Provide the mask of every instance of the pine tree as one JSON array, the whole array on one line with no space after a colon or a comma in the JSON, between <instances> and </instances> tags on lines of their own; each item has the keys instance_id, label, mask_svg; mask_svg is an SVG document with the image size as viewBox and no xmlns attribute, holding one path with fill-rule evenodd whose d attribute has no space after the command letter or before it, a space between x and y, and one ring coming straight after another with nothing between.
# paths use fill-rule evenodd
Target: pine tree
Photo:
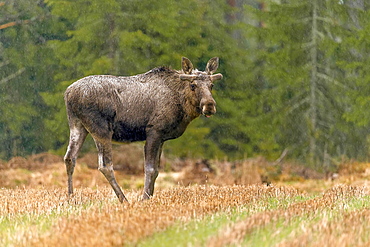
<instances>
[{"instance_id":1,"label":"pine tree","mask_svg":"<svg viewBox=\"0 0 370 247\"><path fill-rule=\"evenodd\" d=\"M1 4L0 9L0 97L1 102L0 107L0 158L6 159L16 155L24 155L45 150L47 146L43 139L45 133L42 119L47 115L47 107L43 102L39 93L48 90L52 87L51 75L53 64L50 56L50 50L44 45L49 35L46 22L48 18L48 10L40 0L39 3L22 0L16 1L6 1Z\"/></svg>"},{"instance_id":2,"label":"pine tree","mask_svg":"<svg viewBox=\"0 0 370 247\"><path fill-rule=\"evenodd\" d=\"M221 61L220 69L221 73L227 70L236 71L240 81L243 76L240 70L244 70L242 64L236 59L241 50L237 48L236 43L231 34L233 26L228 24L224 16L233 11L224 0L210 1L185 0L179 1L156 1L152 0L144 1L102 1L98 0L82 1L71 1L49 0L48 4L52 9L53 16L58 17L64 25L67 39L58 39L48 42L56 54L60 65L60 72L55 75L54 80L61 82L55 91L44 94L44 98L50 107L55 108L55 115L46 122L55 139L54 149L64 148L68 137L68 131L62 95L66 87L74 81L82 77L92 74L107 74L127 76L145 72L155 67L164 65L179 69L182 55L190 58L198 69L204 69L207 61L212 57L219 56ZM183 155L191 153L208 157L223 154L219 150L220 143L214 142L210 137L218 131L210 131L218 123L198 119L185 133L184 137L172 142L169 147L172 153L179 155ZM215 97L221 100L222 94L218 95L223 86L221 82L215 86ZM198 146L184 145L190 140L197 140ZM233 73L226 76L234 84Z\"/></svg>"},{"instance_id":3,"label":"pine tree","mask_svg":"<svg viewBox=\"0 0 370 247\"><path fill-rule=\"evenodd\" d=\"M349 92L352 102L348 112L346 113L346 117L349 121L357 123L360 126L368 126L370 122L368 111L369 102L369 58L365 55L369 50L370 37L369 33L370 27L370 22L368 17L370 9L370 6L363 1L355 1L355 3L363 2L357 6L353 3L346 5L347 22L343 23L347 31L347 35L343 37L339 52L340 58L339 64L345 71L347 80L351 90Z\"/></svg>"},{"instance_id":4,"label":"pine tree","mask_svg":"<svg viewBox=\"0 0 370 247\"><path fill-rule=\"evenodd\" d=\"M327 169L332 164L335 158L346 153L346 145L352 145L349 140L353 141L353 134L351 128L343 119L343 114L348 105L346 94L348 87L342 77L343 73L337 64L337 50L339 46L339 40L346 33L338 21L343 17L343 6L337 1L299 0L301 1L266 1L268 8L264 11L255 11L257 18L265 27L255 27L260 43L256 50L262 62L261 75L258 81L260 88L260 98L265 109L265 114L273 127L266 134L274 137L277 145L282 149L288 148L292 156L299 158L318 169Z\"/></svg>"}]
</instances>

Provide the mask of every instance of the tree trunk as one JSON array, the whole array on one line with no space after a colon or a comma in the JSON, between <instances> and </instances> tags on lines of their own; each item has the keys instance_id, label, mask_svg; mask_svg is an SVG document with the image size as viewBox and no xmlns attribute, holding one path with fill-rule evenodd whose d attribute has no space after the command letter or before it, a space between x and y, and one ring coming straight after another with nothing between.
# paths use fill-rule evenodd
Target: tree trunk
<instances>
[{"instance_id":1,"label":"tree trunk","mask_svg":"<svg viewBox=\"0 0 370 247\"><path fill-rule=\"evenodd\" d=\"M312 38L312 47L310 51L311 66L310 89L310 108L309 112L310 134L309 132L310 138L309 157L309 161L311 165L316 165L315 159L317 146L316 144L317 120L317 97L316 99L317 88L318 72L317 70L318 66L317 55L318 51L317 42L318 37L317 36L318 31L317 22L317 15L318 5L317 0L312 0L312 28L311 32Z\"/></svg>"}]
</instances>

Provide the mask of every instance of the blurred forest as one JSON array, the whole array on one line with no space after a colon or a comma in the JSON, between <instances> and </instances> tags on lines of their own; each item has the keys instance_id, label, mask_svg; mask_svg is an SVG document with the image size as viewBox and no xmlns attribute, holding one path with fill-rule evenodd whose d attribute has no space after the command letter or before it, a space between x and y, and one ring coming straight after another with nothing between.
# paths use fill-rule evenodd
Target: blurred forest
<instances>
[{"instance_id":1,"label":"blurred forest","mask_svg":"<svg viewBox=\"0 0 370 247\"><path fill-rule=\"evenodd\" d=\"M48 151L64 154L69 134L63 98L66 87L81 77L94 74L131 75L145 72L155 67L166 65L180 70L181 56L187 56L202 71L208 59L215 56L221 57L219 71L225 78L215 85L214 95L217 102L217 114L210 119L200 118L194 121L181 138L166 143L165 155L194 158L198 157L236 160L256 156L262 156L274 161L286 153L288 158L299 161L318 170L329 170L344 159L367 160L369 155L370 135L370 2L365 0L202 0L146 0L142 1L130 0L0 0L0 160ZM85 145L85 151L94 147L91 141Z\"/></svg>"}]
</instances>

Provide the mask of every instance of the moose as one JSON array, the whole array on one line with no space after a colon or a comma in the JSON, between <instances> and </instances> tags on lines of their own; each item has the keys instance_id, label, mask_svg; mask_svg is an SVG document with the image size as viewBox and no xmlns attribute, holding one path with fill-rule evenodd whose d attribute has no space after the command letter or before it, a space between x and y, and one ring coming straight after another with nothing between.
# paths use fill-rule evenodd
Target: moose
<instances>
[{"instance_id":1,"label":"moose","mask_svg":"<svg viewBox=\"0 0 370 247\"><path fill-rule=\"evenodd\" d=\"M107 179L121 203L127 200L115 178L112 160L112 142L123 143L139 141L145 141L144 152L144 169L145 175L143 200L151 198L153 194L155 181L158 175L158 170L163 143L167 140L178 138L182 135L190 122L201 115L208 117L216 113L216 103L211 94L214 81L222 79L222 74L214 74L218 67L219 61L218 57L211 58L207 63L205 71L199 71L193 67L192 63L188 58L182 57L182 70L178 71L167 67L159 67L142 74L131 76L94 75L85 77L71 84L66 90L64 95L70 131L69 143L64 159L68 180L68 191L69 195L73 194L73 187L72 178L78 153L87 135L91 135L98 151L98 169Z\"/></svg>"}]
</instances>

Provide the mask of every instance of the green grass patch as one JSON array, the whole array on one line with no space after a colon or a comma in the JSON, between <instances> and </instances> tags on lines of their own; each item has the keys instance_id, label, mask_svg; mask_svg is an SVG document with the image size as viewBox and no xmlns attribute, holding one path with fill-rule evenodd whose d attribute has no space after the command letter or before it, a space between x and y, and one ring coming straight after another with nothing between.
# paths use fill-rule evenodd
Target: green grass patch
<instances>
[{"instance_id":1,"label":"green grass patch","mask_svg":"<svg viewBox=\"0 0 370 247\"><path fill-rule=\"evenodd\" d=\"M264 247L273 246L280 242L292 240L304 232L304 229L315 228L314 225L321 221L331 221L340 222L342 219L344 214L352 211L366 209L370 209L370 196L367 195L359 198L355 197L343 198L338 199L333 208L326 208L299 216L295 216L287 220L283 216L276 221L274 221L269 224L256 228L249 234L245 236L242 246L253 246ZM361 237L369 239L367 234ZM312 229L313 233L318 229ZM312 236L312 242L316 236Z\"/></svg>"},{"instance_id":2,"label":"green grass patch","mask_svg":"<svg viewBox=\"0 0 370 247\"><path fill-rule=\"evenodd\" d=\"M169 246L176 246L203 245L208 239L208 237L217 234L218 230L222 227L229 223L238 221L244 218L248 215L247 211L241 210L233 210L233 212L222 212L207 216L200 220L193 220L187 223L177 223L173 226L162 232L158 233L151 237L139 243L134 246L160 246L164 247Z\"/></svg>"},{"instance_id":3,"label":"green grass patch","mask_svg":"<svg viewBox=\"0 0 370 247\"><path fill-rule=\"evenodd\" d=\"M291 204L302 202L317 198L317 195L309 195L305 196L300 196L280 198L266 196L255 202L235 208L225 212L220 212L198 219L194 219L187 223L179 222L164 231L155 234L138 243L132 245L143 247L158 246L205 246L208 240L213 236L217 235L222 229L228 225L232 225L249 217L255 214L263 212L288 209ZM324 219L337 221L341 218L343 213L349 212L355 210L370 208L370 196L366 196L358 197L338 198L333 208L327 208L295 216L287 220L282 216L277 220L263 226L258 226L245 236L242 246L272 246L283 241L288 241L296 236L299 236L303 231L303 229L311 227Z\"/></svg>"},{"instance_id":4,"label":"green grass patch","mask_svg":"<svg viewBox=\"0 0 370 247\"><path fill-rule=\"evenodd\" d=\"M56 214L40 215L25 214L9 217L2 217L0 221L0 246L13 246L19 241L27 241L24 238L25 233L31 229L36 229L38 233L42 233L50 230L52 225L61 215Z\"/></svg>"},{"instance_id":5,"label":"green grass patch","mask_svg":"<svg viewBox=\"0 0 370 247\"><path fill-rule=\"evenodd\" d=\"M270 210L285 209L291 204L307 200L312 198L312 196L305 197L301 196L279 198L266 196L255 202L232 209L228 211L220 212L204 217L201 219L194 219L187 223L179 222L164 231L157 233L141 242L132 244L132 245L141 247L160 246L164 247L169 246L201 246L205 245L210 237L215 235L224 227L228 225L242 220L254 214Z\"/></svg>"},{"instance_id":6,"label":"green grass patch","mask_svg":"<svg viewBox=\"0 0 370 247\"><path fill-rule=\"evenodd\" d=\"M39 234L39 235L51 230L52 225L59 219L63 217L67 217L75 215L79 215L81 211L88 210L93 206L102 207L102 202L89 202L84 204L76 205L71 204L66 208L62 209L54 209L51 211L40 214L32 213L33 212L20 214L6 215L0 216L0 246L13 246L19 241L28 241L22 237L31 229Z\"/></svg>"},{"instance_id":7,"label":"green grass patch","mask_svg":"<svg viewBox=\"0 0 370 247\"><path fill-rule=\"evenodd\" d=\"M344 208L345 209L349 211L355 210L366 209L370 209L370 195L366 195L364 196L359 198L355 197L352 197L347 200L347 202L345 202L345 201L338 205L342 205Z\"/></svg>"}]
</instances>

